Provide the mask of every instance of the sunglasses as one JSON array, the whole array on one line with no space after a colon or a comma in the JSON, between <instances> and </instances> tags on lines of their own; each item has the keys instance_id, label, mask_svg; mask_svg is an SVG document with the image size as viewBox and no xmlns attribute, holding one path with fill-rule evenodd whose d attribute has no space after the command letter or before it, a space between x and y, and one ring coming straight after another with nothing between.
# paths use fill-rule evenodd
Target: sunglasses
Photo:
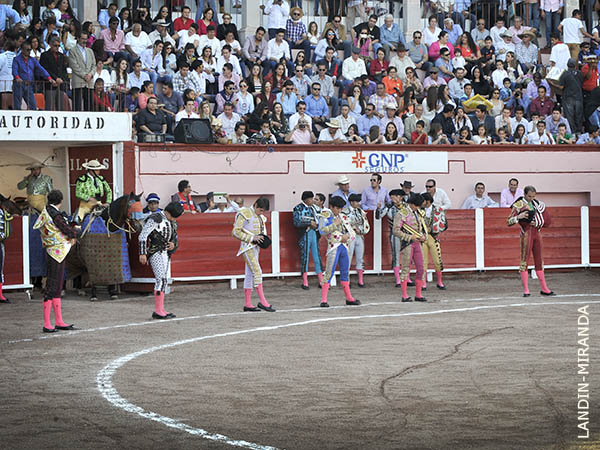
<instances>
[{"instance_id":1,"label":"sunglasses","mask_svg":"<svg viewBox=\"0 0 600 450\"><path fill-rule=\"evenodd\" d=\"M322 72L326 72L326 69L320 69L317 71Z\"/></svg>"},{"instance_id":2,"label":"sunglasses","mask_svg":"<svg viewBox=\"0 0 600 450\"><path fill-rule=\"evenodd\" d=\"M425 185L425 187L429 189L429 188L433 188L435 186L431 185Z\"/></svg>"},{"instance_id":3,"label":"sunglasses","mask_svg":"<svg viewBox=\"0 0 600 450\"><path fill-rule=\"evenodd\" d=\"M334 23L341 23L341 20L334 20Z\"/></svg>"},{"instance_id":4,"label":"sunglasses","mask_svg":"<svg viewBox=\"0 0 600 450\"><path fill-rule=\"evenodd\" d=\"M322 88L315 87L311 88L316 91L320 91L321 89Z\"/></svg>"}]
</instances>

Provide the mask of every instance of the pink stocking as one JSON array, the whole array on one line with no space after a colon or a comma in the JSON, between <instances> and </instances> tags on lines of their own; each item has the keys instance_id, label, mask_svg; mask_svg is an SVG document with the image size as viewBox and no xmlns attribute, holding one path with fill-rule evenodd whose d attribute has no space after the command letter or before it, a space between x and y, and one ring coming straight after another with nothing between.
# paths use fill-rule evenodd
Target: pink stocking
<instances>
[{"instance_id":1,"label":"pink stocking","mask_svg":"<svg viewBox=\"0 0 600 450\"><path fill-rule=\"evenodd\" d=\"M317 274L318 278L320 284L323 284L323 273L319 273Z\"/></svg>"},{"instance_id":2,"label":"pink stocking","mask_svg":"<svg viewBox=\"0 0 600 450\"><path fill-rule=\"evenodd\" d=\"M167 315L167 313L164 309L164 292L155 291L155 311L158 315L163 316Z\"/></svg>"},{"instance_id":3,"label":"pink stocking","mask_svg":"<svg viewBox=\"0 0 600 450\"><path fill-rule=\"evenodd\" d=\"M396 284L400 284L401 283L400 270L400 266L399 268L398 266L393 268L396 282Z\"/></svg>"},{"instance_id":4,"label":"pink stocking","mask_svg":"<svg viewBox=\"0 0 600 450\"><path fill-rule=\"evenodd\" d=\"M0 300L5 300L7 299L3 296L2 289L3 286L1 282L0 284Z\"/></svg>"},{"instance_id":5,"label":"pink stocking","mask_svg":"<svg viewBox=\"0 0 600 450\"><path fill-rule=\"evenodd\" d=\"M51 318L52 304L52 300L44 300L43 303L44 328L50 329L54 329L54 328L51 323L50 316Z\"/></svg>"},{"instance_id":6,"label":"pink stocking","mask_svg":"<svg viewBox=\"0 0 600 450\"><path fill-rule=\"evenodd\" d=\"M437 285L440 286L444 286L442 279L442 273L441 271L437 271L436 273L437 279Z\"/></svg>"},{"instance_id":7,"label":"pink stocking","mask_svg":"<svg viewBox=\"0 0 600 450\"><path fill-rule=\"evenodd\" d=\"M245 301L245 306L249 308L254 308L251 301L252 291L252 289L246 289L248 288L244 289Z\"/></svg>"},{"instance_id":8,"label":"pink stocking","mask_svg":"<svg viewBox=\"0 0 600 450\"><path fill-rule=\"evenodd\" d=\"M62 317L61 308L61 298L53 298L52 300L52 304L54 308L55 323L57 326L64 327L69 326L63 321Z\"/></svg>"},{"instance_id":9,"label":"pink stocking","mask_svg":"<svg viewBox=\"0 0 600 450\"><path fill-rule=\"evenodd\" d=\"M355 300L352 296L350 290L349 281L341 281L341 284L343 288L346 300L352 302L356 301Z\"/></svg>"},{"instance_id":10,"label":"pink stocking","mask_svg":"<svg viewBox=\"0 0 600 450\"><path fill-rule=\"evenodd\" d=\"M528 288L528 272L526 269L525 271L521 271L520 274L523 286L523 290L524 294L529 294L530 292Z\"/></svg>"},{"instance_id":11,"label":"pink stocking","mask_svg":"<svg viewBox=\"0 0 600 450\"><path fill-rule=\"evenodd\" d=\"M302 274L303 284L304 286L308 286L308 274L309 273L305 272Z\"/></svg>"},{"instance_id":12,"label":"pink stocking","mask_svg":"<svg viewBox=\"0 0 600 450\"><path fill-rule=\"evenodd\" d=\"M322 294L321 303L327 303L328 289L329 291L330 283L327 283L327 282L322 284Z\"/></svg>"},{"instance_id":13,"label":"pink stocking","mask_svg":"<svg viewBox=\"0 0 600 450\"><path fill-rule=\"evenodd\" d=\"M422 297L422 288L423 282L421 279L417 279L415 280L416 286L416 297Z\"/></svg>"},{"instance_id":14,"label":"pink stocking","mask_svg":"<svg viewBox=\"0 0 600 450\"><path fill-rule=\"evenodd\" d=\"M545 274L543 270L536 270L536 273L538 278L540 282L540 285L542 292L546 293L550 293L551 292L546 283L545 278Z\"/></svg>"},{"instance_id":15,"label":"pink stocking","mask_svg":"<svg viewBox=\"0 0 600 450\"><path fill-rule=\"evenodd\" d=\"M362 285L363 283L364 285L363 273L364 275L364 270L360 269L357 270L358 274L358 283Z\"/></svg>"},{"instance_id":16,"label":"pink stocking","mask_svg":"<svg viewBox=\"0 0 600 450\"><path fill-rule=\"evenodd\" d=\"M403 280L401 284L402 288L402 298L408 298L407 288L408 282L408 280Z\"/></svg>"},{"instance_id":17,"label":"pink stocking","mask_svg":"<svg viewBox=\"0 0 600 450\"><path fill-rule=\"evenodd\" d=\"M255 287L257 288L255 288L259 298L261 304L266 307L269 307L270 305L267 301L264 295L263 287L262 283L259 285Z\"/></svg>"}]
</instances>

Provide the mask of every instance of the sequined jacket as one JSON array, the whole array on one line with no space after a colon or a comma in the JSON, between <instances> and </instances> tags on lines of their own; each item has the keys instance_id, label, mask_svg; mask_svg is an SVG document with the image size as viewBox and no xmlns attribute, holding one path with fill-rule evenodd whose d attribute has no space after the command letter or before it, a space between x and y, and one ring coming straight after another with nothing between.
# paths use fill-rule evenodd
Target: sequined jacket
<instances>
[{"instance_id":1,"label":"sequined jacket","mask_svg":"<svg viewBox=\"0 0 600 450\"><path fill-rule=\"evenodd\" d=\"M177 222L168 220L163 211L157 211L149 216L146 221L139 236L139 251L140 255L146 255L151 256L157 252L166 251L170 257L178 249L177 226ZM171 241L175 244L173 250L168 250L168 246Z\"/></svg>"},{"instance_id":2,"label":"sequined jacket","mask_svg":"<svg viewBox=\"0 0 600 450\"><path fill-rule=\"evenodd\" d=\"M319 225L319 230L322 236L326 236L328 242L327 253L335 252L340 245L343 245L349 248L349 244L354 240L356 236L349 219L347 215L342 212L338 216L341 220L341 224L334 224L335 217L332 212L328 210L321 213L322 219ZM349 233L350 237L346 242L342 242L342 236Z\"/></svg>"},{"instance_id":3,"label":"sequined jacket","mask_svg":"<svg viewBox=\"0 0 600 450\"><path fill-rule=\"evenodd\" d=\"M349 206L342 211L348 216L351 225L353 229L357 235L364 235L369 233L370 229L370 225L368 221L366 212L360 208L354 208L351 206Z\"/></svg>"},{"instance_id":4,"label":"sequined jacket","mask_svg":"<svg viewBox=\"0 0 600 450\"><path fill-rule=\"evenodd\" d=\"M393 230L393 234L397 237L401 239L401 250L412 243L412 237L422 235L427 236L427 227L425 223L424 216L425 212L423 210L419 209L412 211L409 206L402 206L394 217Z\"/></svg>"},{"instance_id":5,"label":"sequined jacket","mask_svg":"<svg viewBox=\"0 0 600 450\"><path fill-rule=\"evenodd\" d=\"M511 208L511 213L507 220L508 226L512 226L518 223L521 227L522 234L531 228L535 228L539 230L545 226L551 226L551 218L546 209L546 205L542 202L536 199L531 202L527 202L524 197L519 197L513 204ZM517 216L524 211L528 211L528 217L519 220Z\"/></svg>"},{"instance_id":6,"label":"sequined jacket","mask_svg":"<svg viewBox=\"0 0 600 450\"><path fill-rule=\"evenodd\" d=\"M60 263L64 260L71 248L71 244L70 240L79 237L81 231L72 227L68 224L64 213L60 211L53 205L47 205L33 225L33 229L39 229L41 234L42 243L50 257Z\"/></svg>"},{"instance_id":7,"label":"sequined jacket","mask_svg":"<svg viewBox=\"0 0 600 450\"><path fill-rule=\"evenodd\" d=\"M102 198L106 195L106 203L112 203L112 190L109 184L103 176L99 175L95 177L91 176L86 173L78 178L76 182L76 189L75 194L78 199L86 202L90 200L90 198L98 197Z\"/></svg>"},{"instance_id":8,"label":"sequined jacket","mask_svg":"<svg viewBox=\"0 0 600 450\"><path fill-rule=\"evenodd\" d=\"M256 243L252 241L253 237L260 234L267 234L266 225L266 217L257 215L253 207L243 207L236 215L232 235L236 238L241 241L236 257L251 249L257 247Z\"/></svg>"}]
</instances>

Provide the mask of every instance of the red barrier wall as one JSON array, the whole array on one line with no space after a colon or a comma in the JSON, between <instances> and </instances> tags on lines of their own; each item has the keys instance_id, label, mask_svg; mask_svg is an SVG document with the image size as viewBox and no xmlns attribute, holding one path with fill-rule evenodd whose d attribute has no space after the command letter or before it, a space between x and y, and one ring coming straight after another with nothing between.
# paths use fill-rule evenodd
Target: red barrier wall
<instances>
[{"instance_id":1,"label":"red barrier wall","mask_svg":"<svg viewBox=\"0 0 600 450\"><path fill-rule=\"evenodd\" d=\"M16 215L11 222L11 236L4 242L5 248L5 260L4 265L5 285L19 285L23 284L23 242L22 221L22 217Z\"/></svg>"},{"instance_id":2,"label":"red barrier wall","mask_svg":"<svg viewBox=\"0 0 600 450\"><path fill-rule=\"evenodd\" d=\"M484 209L484 261L486 267L518 266L520 259L520 243L519 238L521 229L519 225L508 227L507 220L511 212L510 208L492 208L488 209Z\"/></svg>"},{"instance_id":3,"label":"red barrier wall","mask_svg":"<svg viewBox=\"0 0 600 450\"><path fill-rule=\"evenodd\" d=\"M442 249L442 257L445 268L472 268L476 266L475 231L475 210L447 210L446 215L448 222L448 228L445 232L441 234L440 240ZM434 268L431 264L429 268Z\"/></svg>"}]
</instances>

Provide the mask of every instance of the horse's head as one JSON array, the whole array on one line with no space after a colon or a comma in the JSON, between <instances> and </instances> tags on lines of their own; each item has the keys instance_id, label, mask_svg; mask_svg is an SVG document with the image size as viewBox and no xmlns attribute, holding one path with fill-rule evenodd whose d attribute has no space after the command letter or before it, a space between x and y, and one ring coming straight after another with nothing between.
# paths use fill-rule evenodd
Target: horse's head
<instances>
[{"instance_id":1,"label":"horse's head","mask_svg":"<svg viewBox=\"0 0 600 450\"><path fill-rule=\"evenodd\" d=\"M12 201L10 196L7 198L0 194L0 207L10 214L15 215L22 215L22 210L18 207L14 201Z\"/></svg>"}]
</instances>

